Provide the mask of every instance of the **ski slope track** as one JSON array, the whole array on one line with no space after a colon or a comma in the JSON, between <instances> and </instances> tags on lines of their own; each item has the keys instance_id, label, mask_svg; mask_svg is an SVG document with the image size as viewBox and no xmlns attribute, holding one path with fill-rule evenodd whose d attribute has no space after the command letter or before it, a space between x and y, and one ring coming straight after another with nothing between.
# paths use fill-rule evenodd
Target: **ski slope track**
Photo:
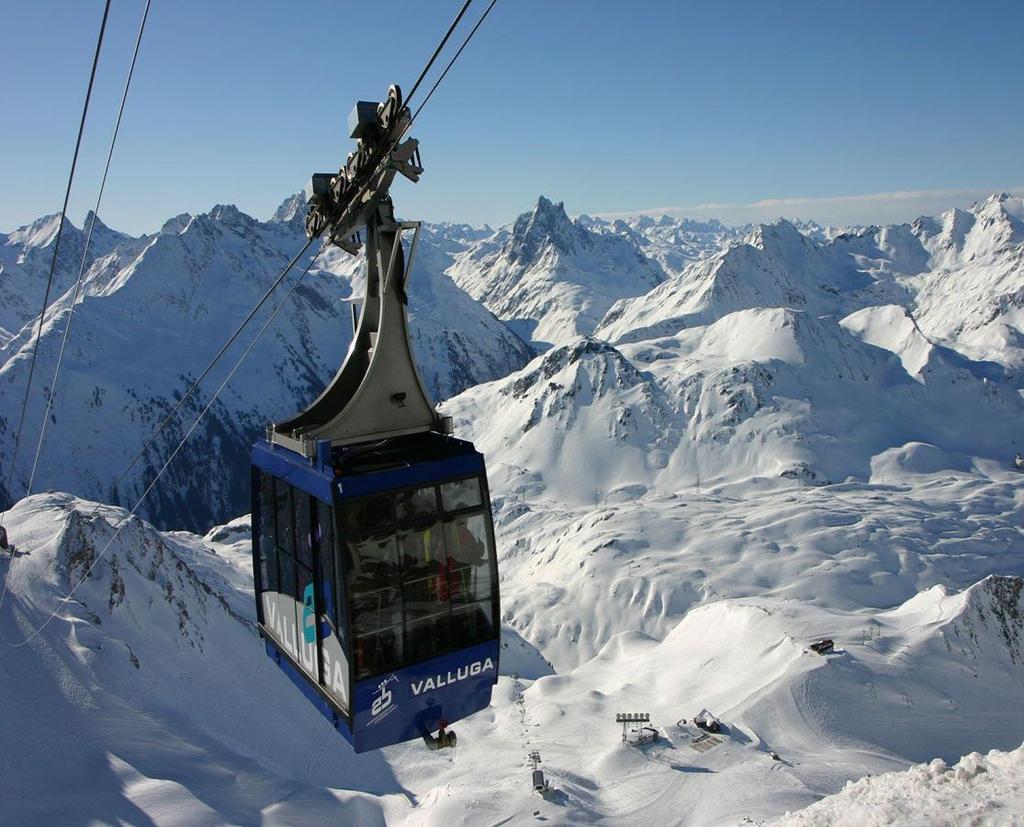
<instances>
[{"instance_id":1,"label":"ski slope track","mask_svg":"<svg viewBox=\"0 0 1024 827\"><path fill-rule=\"evenodd\" d=\"M1020 199L995 194L971 208L892 227L831 228L783 221L742 228L670 218L572 218L546 198L506 228L426 225L410 283L410 321L423 375L456 428L486 455L499 550L503 621L500 677L489 708L457 724L458 750L436 753L415 742L356 757L265 656L255 631L248 516L246 454L251 435L319 390L348 346L348 299L361 289L360 262L335 251L323 255L287 313L246 364L147 514L160 524L206 531L163 530L133 518L67 604L60 604L120 524L143 473L110 497L112 476L232 327L301 242L302 199L291 198L265 223L227 207L171 220L157 236L111 239L90 265L49 434L68 450L46 459L44 487L70 488L18 500L3 517L17 552L0 560L10 591L0 608L0 632L15 643L54 617L26 646L0 649L0 823L515 825L522 824L1011 824L1024 822L1020 769L1024 730L1024 479L1013 458L1022 449L1024 210ZM0 450L10 451L9 420L25 369L32 319L12 316L0 379ZM65 293L45 322L38 375L45 377L69 298ZM619 712L649 712L655 740L623 744ZM24 259L53 233L43 221L10 236ZM706 739L692 721L705 708L721 720L721 734ZM532 791L529 752L539 751L549 791ZM41 277L22 265L4 292ZM819 656L809 644L832 638L834 650Z\"/></svg>"}]
</instances>

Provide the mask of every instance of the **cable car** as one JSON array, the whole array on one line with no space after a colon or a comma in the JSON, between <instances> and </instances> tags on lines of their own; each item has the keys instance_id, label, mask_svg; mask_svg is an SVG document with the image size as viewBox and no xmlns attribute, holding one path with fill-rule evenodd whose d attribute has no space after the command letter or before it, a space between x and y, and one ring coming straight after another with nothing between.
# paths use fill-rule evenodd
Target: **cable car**
<instances>
[{"instance_id":1,"label":"cable car","mask_svg":"<svg viewBox=\"0 0 1024 827\"><path fill-rule=\"evenodd\" d=\"M396 171L415 181L422 171L415 139L402 140L410 116L395 85L382 105L358 102L349 123L359 147L339 173L314 175L306 229L311 238L328 231L330 240L352 253L358 249L355 230L365 225L367 260L366 296L359 311L353 313L354 336L345 362L320 396L298 415L272 425L252 449L254 583L259 630L268 654L359 753L420 737L433 749L456 745L449 725L488 706L499 663L499 590L494 534L484 458L470 443L453 437L450 419L438 416L417 372L408 337L405 290L419 235L418 222L396 222L388 190ZM413 231L407 265L402 235Z\"/></svg>"}]
</instances>

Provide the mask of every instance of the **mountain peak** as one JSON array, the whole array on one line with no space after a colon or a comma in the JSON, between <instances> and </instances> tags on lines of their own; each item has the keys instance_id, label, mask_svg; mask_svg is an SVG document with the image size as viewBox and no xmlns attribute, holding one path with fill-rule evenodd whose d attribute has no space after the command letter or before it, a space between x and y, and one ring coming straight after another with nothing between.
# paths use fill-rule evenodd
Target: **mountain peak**
<instances>
[{"instance_id":1,"label":"mountain peak","mask_svg":"<svg viewBox=\"0 0 1024 827\"><path fill-rule=\"evenodd\" d=\"M515 221L510 242L512 260L519 258L531 259L549 243L563 253L571 253L581 246L589 246L589 234L585 229L572 221L565 211L563 202L554 203L541 195L532 211L520 215Z\"/></svg>"},{"instance_id":2,"label":"mountain peak","mask_svg":"<svg viewBox=\"0 0 1024 827\"><path fill-rule=\"evenodd\" d=\"M232 222L237 221L240 217L244 215L234 204L217 204L211 209L209 214L211 218L220 221Z\"/></svg>"},{"instance_id":3,"label":"mountain peak","mask_svg":"<svg viewBox=\"0 0 1024 827\"><path fill-rule=\"evenodd\" d=\"M94 211L90 209L86 214L83 221L83 228L88 228L92 224L95 229L99 230L106 229L110 229Z\"/></svg>"},{"instance_id":4,"label":"mountain peak","mask_svg":"<svg viewBox=\"0 0 1024 827\"><path fill-rule=\"evenodd\" d=\"M180 234L193 221L194 217L190 214L186 212L177 215L167 220L161 227L159 231L159 235L173 235Z\"/></svg>"},{"instance_id":5,"label":"mountain peak","mask_svg":"<svg viewBox=\"0 0 1024 827\"><path fill-rule=\"evenodd\" d=\"M278 207L273 214L270 220L272 222L291 224L297 220L304 223L308 208L307 200L304 192L298 192L286 198Z\"/></svg>"},{"instance_id":6,"label":"mountain peak","mask_svg":"<svg viewBox=\"0 0 1024 827\"><path fill-rule=\"evenodd\" d=\"M8 244L19 244L28 247L44 247L48 245L55 239L58 227L60 226L61 214L55 213L40 217L27 225L20 227L8 235ZM77 230L68 218L64 217L65 230Z\"/></svg>"},{"instance_id":7,"label":"mountain peak","mask_svg":"<svg viewBox=\"0 0 1024 827\"><path fill-rule=\"evenodd\" d=\"M241 211L234 204L218 204L213 207L208 214L208 219L220 225L236 230L255 228L259 223L255 218Z\"/></svg>"},{"instance_id":8,"label":"mountain peak","mask_svg":"<svg viewBox=\"0 0 1024 827\"><path fill-rule=\"evenodd\" d=\"M993 194L982 202L978 202L973 206L971 211L979 218L994 218L998 220L1016 222L1024 222L1024 199L1005 192L997 194Z\"/></svg>"}]
</instances>

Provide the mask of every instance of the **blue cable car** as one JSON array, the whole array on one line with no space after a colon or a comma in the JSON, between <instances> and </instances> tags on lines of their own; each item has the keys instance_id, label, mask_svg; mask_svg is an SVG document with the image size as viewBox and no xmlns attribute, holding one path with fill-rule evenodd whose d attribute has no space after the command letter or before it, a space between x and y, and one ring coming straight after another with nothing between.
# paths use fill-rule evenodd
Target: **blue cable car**
<instances>
[{"instance_id":1,"label":"blue cable car","mask_svg":"<svg viewBox=\"0 0 1024 827\"><path fill-rule=\"evenodd\" d=\"M366 294L360 310L353 312L354 338L345 362L320 396L298 415L272 425L252 449L253 551L256 610L266 652L359 752L418 738L434 749L456 745L449 725L487 706L498 674L500 625L498 575L489 493L483 456L468 442L452 437L451 419L437 415L417 371L408 338L405 291L419 236L419 223L395 221L388 189L396 171L415 181L422 171L415 139L401 140L410 120L396 86L382 105L358 103L349 122L360 146L340 173L314 175L306 227L311 238L328 231L330 240L352 253L358 249L355 229L365 225L367 262ZM414 230L407 265L402 235Z\"/></svg>"}]
</instances>

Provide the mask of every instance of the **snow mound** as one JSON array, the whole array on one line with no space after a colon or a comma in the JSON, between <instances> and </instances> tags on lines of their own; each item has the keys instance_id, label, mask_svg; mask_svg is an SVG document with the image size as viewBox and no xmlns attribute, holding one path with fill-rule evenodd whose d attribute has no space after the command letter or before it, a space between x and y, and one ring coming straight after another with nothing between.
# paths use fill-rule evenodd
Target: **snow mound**
<instances>
[{"instance_id":1,"label":"snow mound","mask_svg":"<svg viewBox=\"0 0 1024 827\"><path fill-rule=\"evenodd\" d=\"M787 827L801 825L835 825L927 827L938 824L1018 825L1024 822L1024 745L1012 751L993 750L984 755L975 751L963 757L951 767L939 758L901 772L893 772L849 782L842 791L796 813L788 813L773 824Z\"/></svg>"},{"instance_id":2,"label":"snow mound","mask_svg":"<svg viewBox=\"0 0 1024 827\"><path fill-rule=\"evenodd\" d=\"M722 565L729 543L708 547L709 593L725 591L745 570L755 591L768 573L781 568L789 588L774 596L717 597L703 606L665 605L656 591L700 574L670 568L671 555L644 557L635 571L622 560L606 572L560 560L567 574L561 589L532 575L531 594L548 595L547 616L565 610L584 620L589 604L566 587L573 580L601 590L606 636L591 655L555 674L546 652L567 663L566 650L508 601L503 608L529 635L503 629L501 674L489 709L459 723L458 758L445 760L414 742L357 757L263 653L252 627L251 572L237 555L249 535L244 517L199 537L182 532L162 533L139 520L131 520L69 604L35 640L6 654L0 680L7 713L0 717L0 743L20 746L0 752L0 772L19 794L0 799L3 823L49 823L70 811L104 821L171 823L252 823L408 825L501 823L535 811L553 823L725 823L774 817L812 803L862 775L900 769L923 752L950 760L985 743L1005 748L1020 742L1024 717L1021 577L990 577L955 595L940 587L914 594L895 610L846 610L815 604L790 589L812 572L811 591L826 594L814 572L837 564L844 581L860 566L877 574L877 561L829 552L816 566L789 549L785 555L741 529L742 552L729 572ZM4 636L22 638L40 623L106 544L125 511L52 493L26 499L6 514L6 523L21 540L17 557L0 559L12 588L0 610ZM767 535L820 543L824 525L807 520L807 502L786 506L782 497L756 511L718 498L685 520L708 519L719 536L732 531L738 513ZM642 748L623 745L615 714L622 711L648 712L658 738ZM623 510L623 525L593 514L573 532L581 543L594 528L615 539L626 525L649 531L649 516ZM538 749L553 792L542 798L532 792L522 757ZM706 707L722 722L721 739L701 746L692 718ZM847 514L825 508L835 538L853 530ZM836 639L837 652L822 658L807 645L824 634ZM593 636L583 623L570 630L582 648ZM506 558L503 591L518 593ZM74 760L53 761L74 743ZM957 725L970 708L971 727ZM896 567L917 567L907 556ZM892 528L905 535L911 521Z\"/></svg>"},{"instance_id":3,"label":"snow mound","mask_svg":"<svg viewBox=\"0 0 1024 827\"><path fill-rule=\"evenodd\" d=\"M953 456L932 445L919 442L912 442L883 451L871 459L871 482L875 484L898 484L906 481L909 476L934 474L946 471L969 471L969 465L960 457Z\"/></svg>"}]
</instances>

